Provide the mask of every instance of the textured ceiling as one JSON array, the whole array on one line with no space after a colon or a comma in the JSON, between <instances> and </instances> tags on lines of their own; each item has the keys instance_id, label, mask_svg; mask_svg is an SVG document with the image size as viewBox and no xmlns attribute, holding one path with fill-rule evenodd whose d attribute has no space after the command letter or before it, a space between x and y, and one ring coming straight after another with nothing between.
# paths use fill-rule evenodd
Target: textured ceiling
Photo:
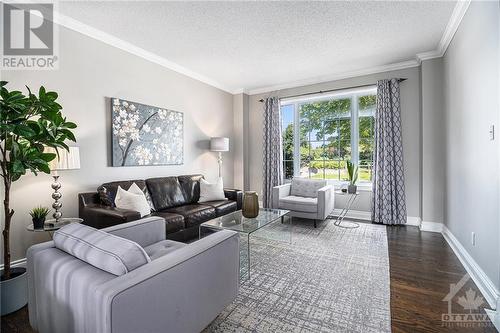
<instances>
[{"instance_id":1,"label":"textured ceiling","mask_svg":"<svg viewBox=\"0 0 500 333\"><path fill-rule=\"evenodd\" d=\"M60 13L126 41L215 81L231 90L244 89L248 90L353 71L415 59L417 53L436 49L450 17L456 2L428 1L408 2L258 2L88 2L60 2L59 9Z\"/></svg>"}]
</instances>

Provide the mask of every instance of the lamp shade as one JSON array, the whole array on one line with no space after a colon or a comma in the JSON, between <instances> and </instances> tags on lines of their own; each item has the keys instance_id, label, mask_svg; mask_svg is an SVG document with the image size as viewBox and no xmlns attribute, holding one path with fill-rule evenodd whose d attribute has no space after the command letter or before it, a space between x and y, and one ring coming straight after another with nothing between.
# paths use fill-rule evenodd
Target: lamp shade
<instances>
[{"instance_id":1,"label":"lamp shade","mask_svg":"<svg viewBox=\"0 0 500 333\"><path fill-rule=\"evenodd\" d=\"M57 157L53 160L49 162L49 166L51 171L69 170L80 169L80 156L78 147L69 147L69 151L62 149L58 149L59 157ZM45 148L45 152L49 153L53 153L57 154L56 149L49 147Z\"/></svg>"},{"instance_id":2,"label":"lamp shade","mask_svg":"<svg viewBox=\"0 0 500 333\"><path fill-rule=\"evenodd\" d=\"M221 152L225 152L229 151L229 138L223 137L212 137L210 141L210 150L212 151Z\"/></svg>"}]
</instances>

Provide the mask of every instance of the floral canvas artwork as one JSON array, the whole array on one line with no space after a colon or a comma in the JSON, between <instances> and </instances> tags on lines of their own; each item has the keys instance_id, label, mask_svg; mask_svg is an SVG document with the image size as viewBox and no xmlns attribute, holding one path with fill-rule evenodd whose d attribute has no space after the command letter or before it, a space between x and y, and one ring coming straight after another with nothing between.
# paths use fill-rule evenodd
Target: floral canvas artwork
<instances>
[{"instance_id":1,"label":"floral canvas artwork","mask_svg":"<svg viewBox=\"0 0 500 333\"><path fill-rule=\"evenodd\" d=\"M178 165L183 164L183 113L115 98L111 98L112 118L112 148L113 152L112 159L113 166L134 166L157 165Z\"/></svg>"}]
</instances>

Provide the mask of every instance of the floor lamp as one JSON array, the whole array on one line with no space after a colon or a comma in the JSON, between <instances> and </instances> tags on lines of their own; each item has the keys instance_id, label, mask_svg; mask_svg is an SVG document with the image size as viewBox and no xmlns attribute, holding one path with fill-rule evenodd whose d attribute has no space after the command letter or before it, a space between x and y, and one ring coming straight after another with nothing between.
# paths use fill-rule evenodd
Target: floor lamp
<instances>
[{"instance_id":1,"label":"floor lamp","mask_svg":"<svg viewBox=\"0 0 500 333\"><path fill-rule=\"evenodd\" d=\"M210 140L210 151L218 152L218 172L219 178L222 177L222 161L223 163L222 156L222 152L228 152L229 150L229 138L223 137L212 137Z\"/></svg>"}]
</instances>

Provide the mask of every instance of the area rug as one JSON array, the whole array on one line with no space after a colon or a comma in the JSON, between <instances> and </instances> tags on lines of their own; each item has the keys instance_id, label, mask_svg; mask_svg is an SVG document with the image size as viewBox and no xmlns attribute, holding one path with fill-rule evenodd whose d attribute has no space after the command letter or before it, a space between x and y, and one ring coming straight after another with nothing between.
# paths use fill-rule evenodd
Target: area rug
<instances>
[{"instance_id":1,"label":"area rug","mask_svg":"<svg viewBox=\"0 0 500 333\"><path fill-rule=\"evenodd\" d=\"M385 226L361 223L358 229L345 229L334 226L332 220L322 223L315 229L310 222L294 219L292 225L278 222L263 228L251 236L251 276L249 280L242 282L237 299L224 310L204 332L387 332L391 332L390 301L390 286L388 248ZM290 227L294 228L291 243L287 235Z\"/></svg>"}]
</instances>

